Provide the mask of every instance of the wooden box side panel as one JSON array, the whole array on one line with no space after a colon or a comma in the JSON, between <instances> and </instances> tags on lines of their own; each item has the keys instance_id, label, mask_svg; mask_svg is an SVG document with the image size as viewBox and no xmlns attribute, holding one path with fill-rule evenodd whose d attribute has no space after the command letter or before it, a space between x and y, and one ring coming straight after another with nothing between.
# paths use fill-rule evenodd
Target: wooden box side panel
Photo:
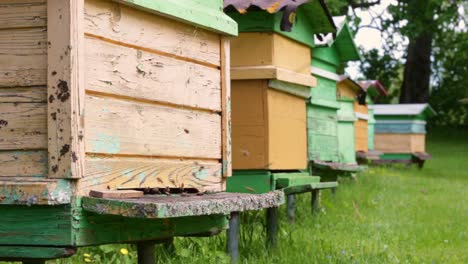
<instances>
[{"instance_id":1,"label":"wooden box side panel","mask_svg":"<svg viewBox=\"0 0 468 264\"><path fill-rule=\"evenodd\" d=\"M15 179L11 182L20 181L18 177L27 177L32 176L40 178L47 177L47 73L47 8L45 0L9 0L0 2L0 169L0 178L4 180Z\"/></svg>"},{"instance_id":2,"label":"wooden box side panel","mask_svg":"<svg viewBox=\"0 0 468 264\"><path fill-rule=\"evenodd\" d=\"M175 188L193 188L203 191L221 191L225 189L224 171L222 165L225 154L222 130L226 113L224 97L226 88L222 81L223 75L229 69L224 67L220 70L221 37L217 34L159 16L135 10L126 6L108 1L86 0L85 5L85 22L86 67L85 128L86 170L85 177L79 181L78 195L87 195L91 189Z\"/></svg>"},{"instance_id":3,"label":"wooden box side panel","mask_svg":"<svg viewBox=\"0 0 468 264\"><path fill-rule=\"evenodd\" d=\"M387 153L412 153L412 134L375 134L374 141L375 139L375 149L382 152Z\"/></svg>"},{"instance_id":4,"label":"wooden box side panel","mask_svg":"<svg viewBox=\"0 0 468 264\"><path fill-rule=\"evenodd\" d=\"M354 108L355 112L356 112L367 115L368 113L368 106L366 105L362 105L360 104L356 101L354 104Z\"/></svg>"},{"instance_id":5,"label":"wooden box side panel","mask_svg":"<svg viewBox=\"0 0 468 264\"><path fill-rule=\"evenodd\" d=\"M109 41L121 43L126 45L144 47L149 50L156 51L160 53L184 59L188 61L194 61L211 66L220 66L220 47L219 43L220 37L218 34L211 32L173 20L160 16L145 12L108 0L86 0L85 5L85 30L87 36L98 36Z\"/></svg>"},{"instance_id":6,"label":"wooden box side panel","mask_svg":"<svg viewBox=\"0 0 468 264\"><path fill-rule=\"evenodd\" d=\"M307 139L306 116L306 105L304 99L288 94L271 89L267 89L268 111L268 168L276 170L303 169L307 168Z\"/></svg>"},{"instance_id":7,"label":"wooden box side panel","mask_svg":"<svg viewBox=\"0 0 468 264\"><path fill-rule=\"evenodd\" d=\"M352 122L338 122L338 132L339 148L340 162L347 163L356 163L355 142L355 138L354 127Z\"/></svg>"},{"instance_id":8,"label":"wooden box side panel","mask_svg":"<svg viewBox=\"0 0 468 264\"><path fill-rule=\"evenodd\" d=\"M367 152L368 150L368 124L367 120L359 119L355 122L354 126L355 130L355 142L356 140L355 146L355 150L358 151L362 151Z\"/></svg>"},{"instance_id":9,"label":"wooden box side panel","mask_svg":"<svg viewBox=\"0 0 468 264\"><path fill-rule=\"evenodd\" d=\"M273 34L273 65L282 68L288 69L295 72L310 75L311 55L311 51L310 47L290 39L278 34Z\"/></svg>"},{"instance_id":10,"label":"wooden box side panel","mask_svg":"<svg viewBox=\"0 0 468 264\"><path fill-rule=\"evenodd\" d=\"M424 152L426 151L425 144L425 134L412 134L411 143L412 153L420 152Z\"/></svg>"},{"instance_id":11,"label":"wooden box side panel","mask_svg":"<svg viewBox=\"0 0 468 264\"><path fill-rule=\"evenodd\" d=\"M240 33L238 37L232 38L231 43L231 67L248 66L266 66L273 65L273 33Z\"/></svg>"},{"instance_id":12,"label":"wooden box side panel","mask_svg":"<svg viewBox=\"0 0 468 264\"><path fill-rule=\"evenodd\" d=\"M267 84L267 80L247 80L243 81L232 81L232 143L233 169L264 169L268 168L268 128L266 92Z\"/></svg>"},{"instance_id":13,"label":"wooden box side panel","mask_svg":"<svg viewBox=\"0 0 468 264\"><path fill-rule=\"evenodd\" d=\"M373 124L369 124L368 127L368 149L370 150L374 150L375 148L375 138L374 140L375 134L375 125Z\"/></svg>"},{"instance_id":14,"label":"wooden box side panel","mask_svg":"<svg viewBox=\"0 0 468 264\"><path fill-rule=\"evenodd\" d=\"M327 108L309 104L307 106L307 134L308 156L308 160L333 161L339 161L338 146L337 121L337 110L332 108Z\"/></svg>"},{"instance_id":15,"label":"wooden box side panel","mask_svg":"<svg viewBox=\"0 0 468 264\"><path fill-rule=\"evenodd\" d=\"M356 92L343 82L339 82L341 83L337 83L337 97L340 98L346 98L354 100L356 99Z\"/></svg>"}]
</instances>

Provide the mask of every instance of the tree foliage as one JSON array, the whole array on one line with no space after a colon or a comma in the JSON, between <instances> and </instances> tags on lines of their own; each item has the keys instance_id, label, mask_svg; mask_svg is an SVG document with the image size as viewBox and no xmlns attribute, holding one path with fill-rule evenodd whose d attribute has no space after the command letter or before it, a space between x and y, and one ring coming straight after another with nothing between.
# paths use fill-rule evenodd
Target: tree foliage
<instances>
[{"instance_id":1,"label":"tree foliage","mask_svg":"<svg viewBox=\"0 0 468 264\"><path fill-rule=\"evenodd\" d=\"M371 7L381 3L376 0L329 0L327 2L333 15L347 15L356 30L365 27L374 28L380 32L384 42L379 50L363 51L363 61L360 66L363 76L369 79L379 79L386 87L390 88L390 96L385 102L395 102L397 97L401 103L411 103L430 102L433 107L439 114L433 119L434 123L442 125L467 125L468 104L462 104L460 100L468 97L468 77L467 64L468 40L466 27L468 23L466 16L468 4L462 0L394 0L384 13L377 14L371 11ZM364 26L356 13L357 9L366 12L373 17L370 24Z\"/></svg>"}]
</instances>

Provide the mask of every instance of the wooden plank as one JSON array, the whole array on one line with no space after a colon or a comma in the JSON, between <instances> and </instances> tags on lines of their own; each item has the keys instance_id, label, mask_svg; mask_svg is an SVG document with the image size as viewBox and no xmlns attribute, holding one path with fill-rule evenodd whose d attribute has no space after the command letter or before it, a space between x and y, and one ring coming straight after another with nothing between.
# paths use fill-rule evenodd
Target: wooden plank
<instances>
[{"instance_id":1,"label":"wooden plank","mask_svg":"<svg viewBox=\"0 0 468 264\"><path fill-rule=\"evenodd\" d=\"M345 98L353 100L357 100L357 91L353 89L348 85L347 86L347 82L343 81L337 83L337 96L342 99ZM357 105L357 101L356 104L354 105Z\"/></svg>"},{"instance_id":2,"label":"wooden plank","mask_svg":"<svg viewBox=\"0 0 468 264\"><path fill-rule=\"evenodd\" d=\"M368 150L368 124L367 120L359 119L357 120L356 120L354 124L355 136L355 151L360 151L367 152Z\"/></svg>"},{"instance_id":3,"label":"wooden plank","mask_svg":"<svg viewBox=\"0 0 468 264\"><path fill-rule=\"evenodd\" d=\"M15 177L11 178L3 177L0 180L0 204L7 204L12 205L12 204L35 205L49 205L66 204L70 203L72 194L71 182L67 180L46 180L35 178Z\"/></svg>"},{"instance_id":4,"label":"wooden plank","mask_svg":"<svg viewBox=\"0 0 468 264\"><path fill-rule=\"evenodd\" d=\"M48 76L47 80L48 92L48 126L49 178L80 178L84 173L84 144L82 138L83 134L84 102L84 34L83 26L84 0L71 0L67 1L57 0L47 0L48 26Z\"/></svg>"},{"instance_id":5,"label":"wooden plank","mask_svg":"<svg viewBox=\"0 0 468 264\"><path fill-rule=\"evenodd\" d=\"M47 81L46 73L47 65L47 37L45 28L29 28L25 29L10 29L0 30L0 87L30 86L37 85L45 85Z\"/></svg>"},{"instance_id":6,"label":"wooden plank","mask_svg":"<svg viewBox=\"0 0 468 264\"><path fill-rule=\"evenodd\" d=\"M166 106L114 99L107 97L86 96L86 107L87 115L85 120L86 132L85 139L87 152L96 153L145 155L152 156L205 158L214 159L221 159L221 116L215 113L187 110Z\"/></svg>"},{"instance_id":7,"label":"wooden plank","mask_svg":"<svg viewBox=\"0 0 468 264\"><path fill-rule=\"evenodd\" d=\"M311 55L311 51L310 47L288 38L278 34L273 34L273 64L278 67L290 70L291 71L308 75L310 75Z\"/></svg>"},{"instance_id":8,"label":"wooden plank","mask_svg":"<svg viewBox=\"0 0 468 264\"><path fill-rule=\"evenodd\" d=\"M47 148L47 105L44 103L2 103L0 106L0 150L31 149L43 149Z\"/></svg>"},{"instance_id":9,"label":"wooden plank","mask_svg":"<svg viewBox=\"0 0 468 264\"><path fill-rule=\"evenodd\" d=\"M47 151L42 150L36 151L16 151L0 151L0 177L26 177L30 176L39 177L47 177Z\"/></svg>"},{"instance_id":10,"label":"wooden plank","mask_svg":"<svg viewBox=\"0 0 468 264\"><path fill-rule=\"evenodd\" d=\"M228 214L232 212L239 212L264 209L264 208L277 207L284 203L284 192L280 190L262 194L220 193L201 195L201 196L194 194L187 196L146 195L141 199L102 199L90 197L83 197L82 207L87 211L102 214L116 215L134 218L146 218L150 219L208 215Z\"/></svg>"},{"instance_id":11,"label":"wooden plank","mask_svg":"<svg viewBox=\"0 0 468 264\"><path fill-rule=\"evenodd\" d=\"M221 163L214 161L213 162L198 160L160 159L152 158L138 158L122 157L104 158L88 156L86 160L87 173L85 177L80 180L78 184L79 195L87 195L90 190L107 190L143 188L193 188L202 191L223 191L224 183L221 173Z\"/></svg>"},{"instance_id":12,"label":"wooden plank","mask_svg":"<svg viewBox=\"0 0 468 264\"><path fill-rule=\"evenodd\" d=\"M92 190L88 193L90 197L103 198L138 198L143 197L144 194L143 191L131 190Z\"/></svg>"},{"instance_id":13,"label":"wooden plank","mask_svg":"<svg viewBox=\"0 0 468 264\"><path fill-rule=\"evenodd\" d=\"M354 104L354 108L355 112L362 113L360 114L368 115L368 109L367 105L362 105L360 104L356 101Z\"/></svg>"},{"instance_id":14,"label":"wooden plank","mask_svg":"<svg viewBox=\"0 0 468 264\"><path fill-rule=\"evenodd\" d=\"M232 145L233 169L260 169L268 167L268 151L267 147L268 140L267 117L266 112L267 105L266 97L267 81L263 80L246 80L242 81L232 81Z\"/></svg>"},{"instance_id":15,"label":"wooden plank","mask_svg":"<svg viewBox=\"0 0 468 264\"><path fill-rule=\"evenodd\" d=\"M163 53L167 55L196 61L202 64L208 64L216 67L220 65L220 49L219 44L220 38L218 34L211 32L186 24L160 16L145 12L123 5L109 1L95 0L87 0L85 6L85 21L86 33L103 37L115 41L143 47L159 53Z\"/></svg>"},{"instance_id":16,"label":"wooden plank","mask_svg":"<svg viewBox=\"0 0 468 264\"><path fill-rule=\"evenodd\" d=\"M382 134L378 133L380 134L375 134L375 149L384 153L413 153L412 146L412 134Z\"/></svg>"},{"instance_id":17,"label":"wooden plank","mask_svg":"<svg viewBox=\"0 0 468 264\"><path fill-rule=\"evenodd\" d=\"M231 56L231 67L256 66L273 66L273 46L274 48L273 39L273 33L258 33L246 32L244 33L240 33L237 37L232 39L230 48Z\"/></svg>"},{"instance_id":18,"label":"wooden plank","mask_svg":"<svg viewBox=\"0 0 468 264\"><path fill-rule=\"evenodd\" d=\"M3 259L13 260L36 259L56 259L69 257L75 254L77 248L67 247L69 248L62 247L26 246L5 246L1 245L0 248L0 258ZM25 261L22 263L42 263L38 261L34 262Z\"/></svg>"},{"instance_id":19,"label":"wooden plank","mask_svg":"<svg viewBox=\"0 0 468 264\"><path fill-rule=\"evenodd\" d=\"M13 205L1 205L0 210L2 213L2 217L0 217L0 244L3 246L11 245L12 247L17 248L21 245L42 246L72 245L72 220L71 209L69 205L53 206L35 206Z\"/></svg>"},{"instance_id":20,"label":"wooden plank","mask_svg":"<svg viewBox=\"0 0 468 264\"><path fill-rule=\"evenodd\" d=\"M271 89L267 89L268 111L268 157L269 169L281 170L298 169L305 169L307 166L307 149L306 108L305 99Z\"/></svg>"},{"instance_id":21,"label":"wooden plank","mask_svg":"<svg viewBox=\"0 0 468 264\"><path fill-rule=\"evenodd\" d=\"M2 0L0 3L0 29L15 28L38 27L45 27L47 23L46 0Z\"/></svg>"},{"instance_id":22,"label":"wooden plank","mask_svg":"<svg viewBox=\"0 0 468 264\"><path fill-rule=\"evenodd\" d=\"M223 158L222 162L223 166L223 176L228 177L232 176L232 154L231 150L232 146L231 137L232 132L231 125L231 89L230 66L230 40L225 37L221 37L221 75L222 97L222 110L223 108L222 117L222 154Z\"/></svg>"},{"instance_id":23,"label":"wooden plank","mask_svg":"<svg viewBox=\"0 0 468 264\"><path fill-rule=\"evenodd\" d=\"M86 90L120 95L143 99L212 110L221 111L221 89L220 70L136 49L117 45L89 37L85 39L86 49Z\"/></svg>"},{"instance_id":24,"label":"wooden plank","mask_svg":"<svg viewBox=\"0 0 468 264\"><path fill-rule=\"evenodd\" d=\"M308 74L297 73L286 69L280 68L273 66L247 66L243 67L231 67L231 79L234 80L262 79L275 79L286 82L311 87L316 86L317 82L316 78Z\"/></svg>"},{"instance_id":25,"label":"wooden plank","mask_svg":"<svg viewBox=\"0 0 468 264\"><path fill-rule=\"evenodd\" d=\"M20 103L29 102L46 103L47 93L47 88L44 86L34 86L30 87L10 87L0 88L0 103Z\"/></svg>"},{"instance_id":26,"label":"wooden plank","mask_svg":"<svg viewBox=\"0 0 468 264\"><path fill-rule=\"evenodd\" d=\"M425 145L425 134L412 134L411 137L411 147L412 153L423 152L427 151L426 150Z\"/></svg>"}]
</instances>

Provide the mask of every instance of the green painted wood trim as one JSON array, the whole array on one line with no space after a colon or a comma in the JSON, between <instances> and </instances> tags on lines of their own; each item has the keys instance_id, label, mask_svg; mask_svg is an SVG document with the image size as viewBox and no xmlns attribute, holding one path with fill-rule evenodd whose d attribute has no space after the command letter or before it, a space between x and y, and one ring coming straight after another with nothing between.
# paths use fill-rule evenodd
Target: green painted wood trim
<instances>
[{"instance_id":1,"label":"green painted wood trim","mask_svg":"<svg viewBox=\"0 0 468 264\"><path fill-rule=\"evenodd\" d=\"M411 160L413 155L410 153L385 153L381 155L380 154L380 159L383 160Z\"/></svg>"},{"instance_id":2,"label":"green painted wood trim","mask_svg":"<svg viewBox=\"0 0 468 264\"><path fill-rule=\"evenodd\" d=\"M341 122L351 122L351 123L356 121L358 119L354 116L350 115L338 115L338 121Z\"/></svg>"},{"instance_id":3,"label":"green painted wood trim","mask_svg":"<svg viewBox=\"0 0 468 264\"><path fill-rule=\"evenodd\" d=\"M216 215L189 217L183 217L163 219L152 219L132 218L110 215L102 215L77 209L75 213L73 226L75 242L77 246L85 246L114 243L128 243L146 240L160 240L180 236L211 236L219 233L228 228L228 220L226 215Z\"/></svg>"},{"instance_id":4,"label":"green painted wood trim","mask_svg":"<svg viewBox=\"0 0 468 264\"><path fill-rule=\"evenodd\" d=\"M172 19L195 25L208 30L237 37L238 33L237 23L224 13L222 8L223 4L223 0L212 0L208 1L194 0L186 0L182 1L174 0L113 0L115 1L145 11L166 16Z\"/></svg>"},{"instance_id":5,"label":"green painted wood trim","mask_svg":"<svg viewBox=\"0 0 468 264\"><path fill-rule=\"evenodd\" d=\"M84 210L104 215L117 215L132 218L157 219L168 218L194 216L211 215L223 214L227 215L233 212L239 212L255 210L278 206L284 202L284 193L276 191L272 191L267 193L261 194L231 193L217 193L201 195L201 196L194 194L185 196L145 195L144 197L136 199L108 199L89 197L82 197L82 206Z\"/></svg>"},{"instance_id":6,"label":"green painted wood trim","mask_svg":"<svg viewBox=\"0 0 468 264\"><path fill-rule=\"evenodd\" d=\"M226 189L227 192L250 193L255 193L257 194L270 192L270 191L274 190L272 176L270 172L266 170L234 170L231 177L227 178Z\"/></svg>"},{"instance_id":7,"label":"green painted wood trim","mask_svg":"<svg viewBox=\"0 0 468 264\"><path fill-rule=\"evenodd\" d=\"M309 175L309 173L273 173L273 180L274 178L276 184L275 185L276 189L280 189L294 186L307 185L318 182L320 182L320 177L314 176Z\"/></svg>"},{"instance_id":8,"label":"green painted wood trim","mask_svg":"<svg viewBox=\"0 0 468 264\"><path fill-rule=\"evenodd\" d=\"M303 193L306 192L310 192L314 190L321 189L335 188L338 187L338 183L336 181L332 181L330 182L320 182L303 185L295 186L288 187L283 189L286 195L293 194Z\"/></svg>"},{"instance_id":9,"label":"green painted wood trim","mask_svg":"<svg viewBox=\"0 0 468 264\"><path fill-rule=\"evenodd\" d=\"M69 257L75 254L76 249L72 248L56 247L45 247L23 246L0 246L0 260L9 260L11 261L18 260L18 261L26 259L51 259L64 258Z\"/></svg>"},{"instance_id":10,"label":"green painted wood trim","mask_svg":"<svg viewBox=\"0 0 468 264\"><path fill-rule=\"evenodd\" d=\"M13 205L0 205L0 245L14 245L49 246L68 246L73 245L72 232L72 210L70 205L50 206L45 205L41 206Z\"/></svg>"},{"instance_id":11,"label":"green painted wood trim","mask_svg":"<svg viewBox=\"0 0 468 264\"><path fill-rule=\"evenodd\" d=\"M319 99L311 98L310 101L311 104L316 106L320 106L330 108L339 109L340 107L340 106L339 102L322 99Z\"/></svg>"},{"instance_id":12,"label":"green painted wood trim","mask_svg":"<svg viewBox=\"0 0 468 264\"><path fill-rule=\"evenodd\" d=\"M285 82L279 80L271 79L273 80L269 80L268 85L270 88L290 94L307 99L311 96L309 91L310 87L304 86L302 85Z\"/></svg>"}]
</instances>

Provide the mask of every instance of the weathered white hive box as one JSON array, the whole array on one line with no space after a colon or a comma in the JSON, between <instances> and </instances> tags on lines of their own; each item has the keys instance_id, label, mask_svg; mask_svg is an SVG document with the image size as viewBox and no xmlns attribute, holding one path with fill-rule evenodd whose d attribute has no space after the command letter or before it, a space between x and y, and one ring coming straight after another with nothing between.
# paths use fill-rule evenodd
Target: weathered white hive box
<instances>
[{"instance_id":1,"label":"weathered white hive box","mask_svg":"<svg viewBox=\"0 0 468 264\"><path fill-rule=\"evenodd\" d=\"M223 13L221 0L203 2L191 0L181 4L176 1L105 0L1 0L0 5L0 187L5 197L16 193L20 196L9 202L21 203L28 197L36 197L36 203L67 203L72 195L87 195L90 189L105 190L143 188L193 188L202 191L220 191L225 189L225 177L230 176L230 113L229 40L224 36L237 34L237 24ZM4 198L0 203L8 203Z\"/></svg>"}]
</instances>

